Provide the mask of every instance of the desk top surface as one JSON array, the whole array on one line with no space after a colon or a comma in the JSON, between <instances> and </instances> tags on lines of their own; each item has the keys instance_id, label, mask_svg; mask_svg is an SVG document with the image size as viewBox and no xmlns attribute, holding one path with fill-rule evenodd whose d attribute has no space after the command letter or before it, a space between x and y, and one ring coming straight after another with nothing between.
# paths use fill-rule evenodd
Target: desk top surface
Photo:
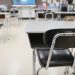
<instances>
[{"instance_id":1,"label":"desk top surface","mask_svg":"<svg viewBox=\"0 0 75 75\"><path fill-rule=\"evenodd\" d=\"M55 12L53 13L60 14L75 14L75 12Z\"/></svg>"},{"instance_id":2,"label":"desk top surface","mask_svg":"<svg viewBox=\"0 0 75 75\"><path fill-rule=\"evenodd\" d=\"M48 30L61 29L75 29L75 21L30 21L27 26L26 31L26 33L43 33L47 31Z\"/></svg>"},{"instance_id":3,"label":"desk top surface","mask_svg":"<svg viewBox=\"0 0 75 75\"><path fill-rule=\"evenodd\" d=\"M9 12L0 12L0 14L9 14Z\"/></svg>"},{"instance_id":4,"label":"desk top surface","mask_svg":"<svg viewBox=\"0 0 75 75\"><path fill-rule=\"evenodd\" d=\"M52 11L49 9L47 10L43 9L42 12L47 11L51 11L52 13L61 14L75 14L75 12L70 12L66 11L68 12L56 11ZM37 10L38 10L39 13L41 11L38 9L34 9Z\"/></svg>"}]
</instances>

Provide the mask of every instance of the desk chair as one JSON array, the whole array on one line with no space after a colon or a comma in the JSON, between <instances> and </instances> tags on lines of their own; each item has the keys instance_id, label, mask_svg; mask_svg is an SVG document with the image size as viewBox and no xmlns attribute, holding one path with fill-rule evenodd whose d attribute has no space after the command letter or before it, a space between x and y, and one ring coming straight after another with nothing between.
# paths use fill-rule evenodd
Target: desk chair
<instances>
[{"instance_id":1,"label":"desk chair","mask_svg":"<svg viewBox=\"0 0 75 75\"><path fill-rule=\"evenodd\" d=\"M18 17L18 10L14 10L15 13Z\"/></svg>"},{"instance_id":2,"label":"desk chair","mask_svg":"<svg viewBox=\"0 0 75 75\"><path fill-rule=\"evenodd\" d=\"M15 19L16 17L17 21L17 25L19 25L19 19L18 14L18 10L10 10L11 17Z\"/></svg>"},{"instance_id":3,"label":"desk chair","mask_svg":"<svg viewBox=\"0 0 75 75\"><path fill-rule=\"evenodd\" d=\"M41 11L36 12L36 20L39 20L41 18L45 18L45 12L43 10Z\"/></svg>"},{"instance_id":4,"label":"desk chair","mask_svg":"<svg viewBox=\"0 0 75 75\"><path fill-rule=\"evenodd\" d=\"M73 0L67 0L68 2L68 4L72 4Z\"/></svg>"},{"instance_id":5,"label":"desk chair","mask_svg":"<svg viewBox=\"0 0 75 75\"><path fill-rule=\"evenodd\" d=\"M10 13L11 13L11 17L16 17L18 13L18 10L11 10Z\"/></svg>"},{"instance_id":6,"label":"desk chair","mask_svg":"<svg viewBox=\"0 0 75 75\"><path fill-rule=\"evenodd\" d=\"M12 10L10 11L11 17L15 17L16 15L16 11L14 10Z\"/></svg>"},{"instance_id":7,"label":"desk chair","mask_svg":"<svg viewBox=\"0 0 75 75\"><path fill-rule=\"evenodd\" d=\"M53 19L53 13L51 12L47 12L45 15L45 19L49 18L52 19Z\"/></svg>"},{"instance_id":8,"label":"desk chair","mask_svg":"<svg viewBox=\"0 0 75 75\"><path fill-rule=\"evenodd\" d=\"M44 44L48 46L50 46L50 50L49 48L47 49L48 48L44 49L43 48L41 49L36 49L39 61L39 62L41 66L41 67L37 72L37 74L35 72L34 75L40 75L39 74L39 72L41 68L44 68L48 69L50 67L56 67L65 66L71 66L72 67L74 60L74 58L71 52L68 48L70 47L74 47L73 46L75 35L74 33L70 33L66 32L64 33L60 33L53 35L51 34L50 36L50 31L46 31L48 32L44 33L43 40ZM67 67L66 72L65 70L65 74L68 74L68 69L70 68ZM52 45L51 43L52 41Z\"/></svg>"},{"instance_id":9,"label":"desk chair","mask_svg":"<svg viewBox=\"0 0 75 75\"><path fill-rule=\"evenodd\" d=\"M19 21L20 21L18 16L19 16L18 14L18 10L14 10L15 17L17 18L17 23L19 26Z\"/></svg>"}]
</instances>

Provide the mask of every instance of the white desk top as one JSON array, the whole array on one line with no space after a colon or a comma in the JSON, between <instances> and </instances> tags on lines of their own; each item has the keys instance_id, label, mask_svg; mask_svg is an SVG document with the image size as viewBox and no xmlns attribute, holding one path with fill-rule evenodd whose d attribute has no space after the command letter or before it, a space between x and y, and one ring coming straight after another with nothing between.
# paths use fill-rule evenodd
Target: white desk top
<instances>
[{"instance_id":1,"label":"white desk top","mask_svg":"<svg viewBox=\"0 0 75 75\"><path fill-rule=\"evenodd\" d=\"M43 33L48 30L59 29L75 29L75 21L30 21L27 26L26 31L26 33Z\"/></svg>"},{"instance_id":2,"label":"white desk top","mask_svg":"<svg viewBox=\"0 0 75 75\"><path fill-rule=\"evenodd\" d=\"M55 12L53 13L60 14L75 14L75 12Z\"/></svg>"},{"instance_id":3,"label":"white desk top","mask_svg":"<svg viewBox=\"0 0 75 75\"><path fill-rule=\"evenodd\" d=\"M9 12L0 12L0 14L9 14Z\"/></svg>"}]
</instances>

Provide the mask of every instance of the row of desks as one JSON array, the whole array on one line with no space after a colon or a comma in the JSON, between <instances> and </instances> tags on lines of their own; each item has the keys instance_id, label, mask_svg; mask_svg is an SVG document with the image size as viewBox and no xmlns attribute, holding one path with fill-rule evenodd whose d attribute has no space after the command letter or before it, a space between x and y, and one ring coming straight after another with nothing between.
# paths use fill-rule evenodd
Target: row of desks
<instances>
[{"instance_id":1,"label":"row of desks","mask_svg":"<svg viewBox=\"0 0 75 75\"><path fill-rule=\"evenodd\" d=\"M39 14L45 15L44 16L45 19L48 14L52 15L52 18L56 17L55 16L55 15L59 16L60 20L62 17L69 16L75 16L75 12L62 12L58 11L60 12L54 11L56 12L52 12L49 10L50 11L46 10L48 11L37 11L36 14L36 19L39 18Z\"/></svg>"}]
</instances>

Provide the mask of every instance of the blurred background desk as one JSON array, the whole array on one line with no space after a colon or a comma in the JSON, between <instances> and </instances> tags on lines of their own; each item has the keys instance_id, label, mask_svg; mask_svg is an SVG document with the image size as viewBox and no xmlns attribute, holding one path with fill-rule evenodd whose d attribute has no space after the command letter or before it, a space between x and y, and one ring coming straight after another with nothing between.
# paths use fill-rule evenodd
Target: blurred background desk
<instances>
[{"instance_id":1,"label":"blurred background desk","mask_svg":"<svg viewBox=\"0 0 75 75\"><path fill-rule=\"evenodd\" d=\"M54 12L54 15L58 17L59 21L60 20L65 17L68 16L75 16L75 12Z\"/></svg>"},{"instance_id":2,"label":"blurred background desk","mask_svg":"<svg viewBox=\"0 0 75 75\"><path fill-rule=\"evenodd\" d=\"M9 32L10 28L9 30L10 20L10 13L4 12L0 12L0 21L2 25L3 23L3 30L4 40L8 39L9 38L9 34L10 30Z\"/></svg>"}]
</instances>

